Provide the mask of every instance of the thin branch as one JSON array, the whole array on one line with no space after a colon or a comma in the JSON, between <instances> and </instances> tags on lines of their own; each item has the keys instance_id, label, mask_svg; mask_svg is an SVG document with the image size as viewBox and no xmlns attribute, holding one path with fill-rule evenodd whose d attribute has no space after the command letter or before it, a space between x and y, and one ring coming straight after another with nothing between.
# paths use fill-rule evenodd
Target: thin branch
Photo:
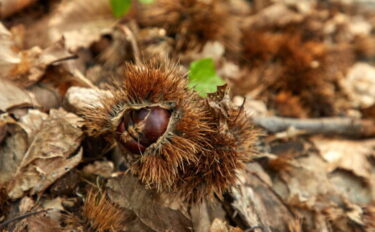
<instances>
[{"instance_id":1,"label":"thin branch","mask_svg":"<svg viewBox=\"0 0 375 232\"><path fill-rule=\"evenodd\" d=\"M59 59L55 60L51 63L52 64L50 65L55 64L65 61L71 60L78 59L78 55L72 55L64 57L63 57Z\"/></svg>"},{"instance_id":2,"label":"thin branch","mask_svg":"<svg viewBox=\"0 0 375 232\"><path fill-rule=\"evenodd\" d=\"M366 120L346 118L328 118L306 119L300 119L277 117L253 117L254 123L259 126L270 132L275 133L285 131L290 128L294 128L303 131L307 134L323 134L338 135L358 137L370 137L375 136L375 122L371 120Z\"/></svg>"},{"instance_id":3,"label":"thin branch","mask_svg":"<svg viewBox=\"0 0 375 232\"><path fill-rule=\"evenodd\" d=\"M131 45L135 61L135 64L140 65L141 63L140 54L139 50L135 37L133 33L127 26L123 25L121 25L120 28L123 32L127 38Z\"/></svg>"},{"instance_id":4,"label":"thin branch","mask_svg":"<svg viewBox=\"0 0 375 232\"><path fill-rule=\"evenodd\" d=\"M41 213L47 212L52 209L46 209L42 210L33 212L26 213L22 215L18 216L14 218L12 218L0 224L0 229L3 229L8 225L16 221L18 221L34 215Z\"/></svg>"}]
</instances>

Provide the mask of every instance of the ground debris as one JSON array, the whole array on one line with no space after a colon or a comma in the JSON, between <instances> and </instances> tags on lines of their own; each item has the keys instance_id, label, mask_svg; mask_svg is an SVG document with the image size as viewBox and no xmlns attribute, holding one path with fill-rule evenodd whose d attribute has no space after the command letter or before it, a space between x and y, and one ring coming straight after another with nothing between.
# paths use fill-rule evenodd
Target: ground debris
<instances>
[{"instance_id":1,"label":"ground debris","mask_svg":"<svg viewBox=\"0 0 375 232\"><path fill-rule=\"evenodd\" d=\"M114 17L110 0L97 0L89 3L85 0L0 0L0 231L117 232L123 231L160 232L184 231L207 232L331 232L375 232L375 5L370 1L252 0L133 0L123 17ZM207 58L214 66L216 73L226 84L204 99L188 87L192 62ZM150 114L166 123L163 134ZM158 129L158 133L151 133L149 128Z\"/></svg>"}]
</instances>

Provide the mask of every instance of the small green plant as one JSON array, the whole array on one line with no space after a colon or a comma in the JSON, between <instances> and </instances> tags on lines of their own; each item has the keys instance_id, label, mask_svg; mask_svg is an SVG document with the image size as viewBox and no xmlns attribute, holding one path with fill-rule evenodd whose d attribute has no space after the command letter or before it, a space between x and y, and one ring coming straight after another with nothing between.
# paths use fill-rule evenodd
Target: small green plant
<instances>
[{"instance_id":1,"label":"small green plant","mask_svg":"<svg viewBox=\"0 0 375 232\"><path fill-rule=\"evenodd\" d=\"M113 14L116 18L120 18L124 16L130 9L131 8L132 0L110 0L110 4L112 9ZM140 2L146 4L152 3L155 0L137 0Z\"/></svg>"},{"instance_id":2,"label":"small green plant","mask_svg":"<svg viewBox=\"0 0 375 232\"><path fill-rule=\"evenodd\" d=\"M198 92L199 96L206 97L208 93L213 93L217 91L217 87L226 84L217 74L215 68L214 61L210 58L200 59L195 61L191 63L189 70L189 88L191 88Z\"/></svg>"}]
</instances>

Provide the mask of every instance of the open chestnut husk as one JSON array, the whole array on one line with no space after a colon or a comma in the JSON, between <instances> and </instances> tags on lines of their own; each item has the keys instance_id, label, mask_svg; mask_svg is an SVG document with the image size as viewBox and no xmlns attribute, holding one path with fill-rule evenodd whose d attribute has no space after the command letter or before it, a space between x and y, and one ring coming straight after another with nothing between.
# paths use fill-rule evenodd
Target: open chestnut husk
<instances>
[{"instance_id":1,"label":"open chestnut husk","mask_svg":"<svg viewBox=\"0 0 375 232\"><path fill-rule=\"evenodd\" d=\"M136 154L140 154L144 152L150 145L154 143L164 134L168 127L171 115L170 111L166 109L159 106L152 106L150 107L146 107L139 109L131 109L126 111L123 116L119 124L117 131L124 147L129 151Z\"/></svg>"},{"instance_id":2,"label":"open chestnut husk","mask_svg":"<svg viewBox=\"0 0 375 232\"><path fill-rule=\"evenodd\" d=\"M156 62L142 65L126 64L118 82L114 82L110 89L111 95L105 96L101 101L101 106L94 109L90 108L84 115L89 134L94 136L103 135L108 136L109 140L115 139L118 144L131 174L135 176L146 186L160 193L189 202L198 202L204 199L212 199L215 195L220 196L232 186L236 184L238 171L244 169L245 163L251 159L258 134L244 111L231 105L229 100L229 95L224 88L208 98L203 98L188 88L188 78L173 64L168 65Z\"/></svg>"}]
</instances>

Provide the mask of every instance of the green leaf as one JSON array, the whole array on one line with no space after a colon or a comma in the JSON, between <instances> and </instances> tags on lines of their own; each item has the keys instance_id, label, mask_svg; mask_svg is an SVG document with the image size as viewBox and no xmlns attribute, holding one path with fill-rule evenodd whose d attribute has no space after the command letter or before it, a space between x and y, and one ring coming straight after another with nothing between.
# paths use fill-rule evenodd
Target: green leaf
<instances>
[{"instance_id":1,"label":"green leaf","mask_svg":"<svg viewBox=\"0 0 375 232\"><path fill-rule=\"evenodd\" d=\"M116 18L120 18L130 10L132 0L110 0L110 2L113 14Z\"/></svg>"},{"instance_id":2,"label":"green leaf","mask_svg":"<svg viewBox=\"0 0 375 232\"><path fill-rule=\"evenodd\" d=\"M140 0L138 1L145 4L149 4L154 2L154 0Z\"/></svg>"},{"instance_id":3,"label":"green leaf","mask_svg":"<svg viewBox=\"0 0 375 232\"><path fill-rule=\"evenodd\" d=\"M188 87L193 89L198 92L199 96L206 97L208 93L213 93L217 91L217 87L226 84L216 73L214 62L211 58L205 58L203 59L197 60L191 63L189 70L189 82Z\"/></svg>"}]
</instances>

